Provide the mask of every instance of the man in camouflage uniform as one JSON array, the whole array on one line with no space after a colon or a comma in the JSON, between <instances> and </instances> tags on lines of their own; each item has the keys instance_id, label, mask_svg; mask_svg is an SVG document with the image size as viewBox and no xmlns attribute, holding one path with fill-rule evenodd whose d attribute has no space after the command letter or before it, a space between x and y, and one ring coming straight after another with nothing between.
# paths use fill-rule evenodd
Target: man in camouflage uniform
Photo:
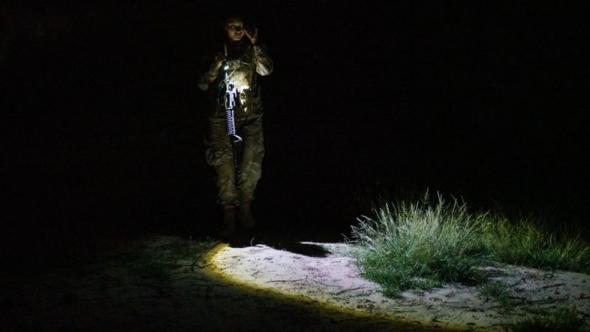
<instances>
[{"instance_id":1,"label":"man in camouflage uniform","mask_svg":"<svg viewBox=\"0 0 590 332\"><path fill-rule=\"evenodd\" d=\"M224 237L229 237L236 231L236 213L242 227L251 228L256 223L251 213L251 206L256 186L261 176L261 166L264 154L264 146L262 125L263 111L258 75L265 76L271 74L273 67L272 61L263 48L257 44L257 30L251 32L245 31L243 19L232 17L225 21L227 37L222 54L218 53L209 69L200 79L199 88L205 91L212 90L212 97L216 99L209 119L210 127L206 153L207 163L213 167L217 174L218 201L223 206L224 216L220 234ZM241 149L234 149L229 135L224 105L225 79L229 80L236 88L238 93L235 110L235 131L243 138ZM236 169L235 160L240 162ZM233 155L238 150L241 155Z\"/></svg>"}]
</instances>

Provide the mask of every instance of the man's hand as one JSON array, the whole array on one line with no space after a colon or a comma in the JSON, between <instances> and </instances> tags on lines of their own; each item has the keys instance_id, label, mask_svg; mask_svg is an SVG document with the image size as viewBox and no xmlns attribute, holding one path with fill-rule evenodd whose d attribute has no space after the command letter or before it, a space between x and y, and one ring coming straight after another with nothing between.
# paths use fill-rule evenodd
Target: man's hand
<instances>
[{"instance_id":1,"label":"man's hand","mask_svg":"<svg viewBox=\"0 0 590 332\"><path fill-rule=\"evenodd\" d=\"M224 55L221 53L217 53L214 59L214 61L215 67L220 68L223 63L226 59Z\"/></svg>"},{"instance_id":2,"label":"man's hand","mask_svg":"<svg viewBox=\"0 0 590 332\"><path fill-rule=\"evenodd\" d=\"M255 45L257 41L258 34L258 30L259 29L255 28L253 33L251 34L246 30L244 30L246 36L250 41L252 45Z\"/></svg>"}]
</instances>

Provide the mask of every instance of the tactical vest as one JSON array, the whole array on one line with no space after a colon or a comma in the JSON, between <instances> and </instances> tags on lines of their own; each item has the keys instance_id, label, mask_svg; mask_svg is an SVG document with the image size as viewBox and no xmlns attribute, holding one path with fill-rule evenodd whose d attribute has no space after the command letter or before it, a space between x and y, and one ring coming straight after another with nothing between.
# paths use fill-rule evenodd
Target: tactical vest
<instances>
[{"instance_id":1,"label":"tactical vest","mask_svg":"<svg viewBox=\"0 0 590 332\"><path fill-rule=\"evenodd\" d=\"M237 50L228 49L226 45L224 52L227 59L220 68L215 82L214 83L217 88L217 95L213 117L225 117L224 101L226 80L235 86L238 92L238 97L236 101L235 118L242 118L262 114L262 106L260 92L260 87L257 81L257 75L253 57L254 57L253 48L249 45Z\"/></svg>"}]
</instances>

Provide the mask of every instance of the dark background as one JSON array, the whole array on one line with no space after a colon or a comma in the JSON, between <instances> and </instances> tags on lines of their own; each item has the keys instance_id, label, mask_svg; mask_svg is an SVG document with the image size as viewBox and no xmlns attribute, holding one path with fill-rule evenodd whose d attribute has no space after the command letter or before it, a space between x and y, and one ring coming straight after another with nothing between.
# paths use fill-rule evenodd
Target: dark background
<instances>
[{"instance_id":1,"label":"dark background","mask_svg":"<svg viewBox=\"0 0 590 332\"><path fill-rule=\"evenodd\" d=\"M590 35L584 11L571 4L526 2L396 2L290 1L234 3L198 0L91 4L58 2L30 5L14 1L1 4L0 71L5 132L2 173L6 177L2 241L3 255L14 263L26 261L32 266L59 264L82 258L99 238L132 237L154 232L197 237L213 236L220 213L216 201L214 172L205 164L203 139L207 123L206 96L196 86L199 75L207 66L223 35L220 26L227 13L239 13L258 26L260 42L266 44L275 62L275 73L262 79L265 108L266 158L254 208L263 234L276 233L306 240L340 240L360 214L368 213L380 195L399 200L419 196L427 190L463 198L475 210L494 210L516 218L531 214L557 228L580 229L588 239L589 202L586 121L589 70L587 46Z\"/></svg>"}]
</instances>

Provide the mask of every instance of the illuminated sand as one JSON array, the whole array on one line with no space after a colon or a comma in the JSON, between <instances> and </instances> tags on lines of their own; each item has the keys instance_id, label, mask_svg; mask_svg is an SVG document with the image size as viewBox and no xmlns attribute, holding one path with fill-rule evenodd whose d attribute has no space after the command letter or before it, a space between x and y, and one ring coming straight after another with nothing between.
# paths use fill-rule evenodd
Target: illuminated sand
<instances>
[{"instance_id":1,"label":"illuminated sand","mask_svg":"<svg viewBox=\"0 0 590 332\"><path fill-rule=\"evenodd\" d=\"M498 303L479 294L478 288L461 285L449 285L429 291L407 291L398 299L391 299L384 296L379 285L362 278L352 258L344 255L348 247L344 244L314 243L303 243L310 246L319 246L330 252L322 257L314 257L271 248L261 244L244 248L220 247L210 260L217 273L233 282L255 288L269 290L301 299L318 301L329 306L399 321L420 323L424 326L458 329L502 330L506 326L526 318L532 309L550 309L558 305L574 305L580 316L590 318L590 276L584 274L558 271L553 273L524 267L507 266L500 268L487 268L493 281L500 281L513 287L511 299L517 303L509 313L504 312Z\"/></svg>"}]
</instances>

